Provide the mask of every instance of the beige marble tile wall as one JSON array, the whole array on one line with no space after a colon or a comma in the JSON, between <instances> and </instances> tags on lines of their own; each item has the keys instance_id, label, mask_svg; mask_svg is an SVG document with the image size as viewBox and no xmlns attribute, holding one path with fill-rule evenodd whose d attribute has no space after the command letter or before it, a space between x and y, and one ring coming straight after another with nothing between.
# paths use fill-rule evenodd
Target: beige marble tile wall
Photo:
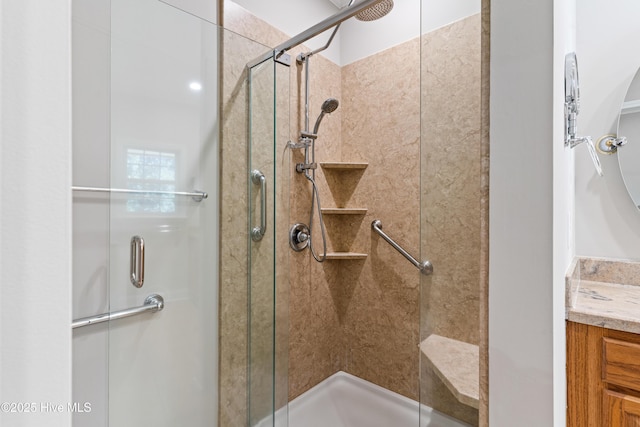
<instances>
[{"instance_id":1,"label":"beige marble tile wall","mask_svg":"<svg viewBox=\"0 0 640 427\"><path fill-rule=\"evenodd\" d=\"M245 63L234 60L235 49L244 47L242 38L225 31L222 35L221 96L222 100L220 196L221 200L220 215L220 282L219 299L220 303L219 348L220 355L219 370L220 392L220 408L219 417L221 426L229 426L246 425L247 335L248 331L247 300L247 287L248 273L246 263L248 254L247 241L235 231L245 229L247 222L247 179L245 172L247 162L246 135L248 126L246 113L247 97Z\"/></svg>"},{"instance_id":2,"label":"beige marble tile wall","mask_svg":"<svg viewBox=\"0 0 640 427\"><path fill-rule=\"evenodd\" d=\"M482 164L481 177L481 202L480 206L481 224L481 253L479 291L479 308L480 316L479 333L480 337L479 350L479 371L480 375L479 390L479 427L489 427L488 398L489 385L488 378L488 323L489 249L489 202L490 142L490 106L489 102L490 94L490 0L482 0L481 19L481 157Z\"/></svg>"},{"instance_id":3,"label":"beige marble tile wall","mask_svg":"<svg viewBox=\"0 0 640 427\"><path fill-rule=\"evenodd\" d=\"M482 181L484 152L481 147L481 66L480 14L456 22L423 36L422 41L422 135L423 139L422 162L422 252L434 263L434 274L422 280L422 339L435 334L476 345L480 345L480 283L483 277L481 263L484 258L481 250L482 232L482 206L487 194ZM421 402L474 425L478 424L478 410L458 403L427 365L423 363L423 375L430 379L422 382Z\"/></svg>"},{"instance_id":4,"label":"beige marble tile wall","mask_svg":"<svg viewBox=\"0 0 640 427\"><path fill-rule=\"evenodd\" d=\"M366 161L370 165L360 177L353 173L341 173L333 183L338 187L353 193L350 198L342 195L347 207L363 207L369 210L363 217L337 218L348 225L336 229L343 232L341 245L346 249L368 253L366 261L341 261L342 280L330 286L339 287L344 309L342 320L347 346L347 359L344 369L350 373L414 399L418 398L419 281L419 272L394 249L370 229L373 219L381 220L385 231L411 253L418 254L420 214L419 198L420 162L420 49L419 38L345 66L342 73L343 103L343 136L342 161Z\"/></svg>"}]
</instances>

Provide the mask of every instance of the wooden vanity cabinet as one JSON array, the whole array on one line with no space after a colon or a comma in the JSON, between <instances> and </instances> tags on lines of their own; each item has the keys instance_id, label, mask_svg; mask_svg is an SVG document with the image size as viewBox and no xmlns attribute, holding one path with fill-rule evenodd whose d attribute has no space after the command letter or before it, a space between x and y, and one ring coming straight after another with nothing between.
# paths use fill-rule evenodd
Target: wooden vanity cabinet
<instances>
[{"instance_id":1,"label":"wooden vanity cabinet","mask_svg":"<svg viewBox=\"0 0 640 427\"><path fill-rule=\"evenodd\" d=\"M567 427L640 427L640 335L571 322L567 322L567 378L568 394Z\"/></svg>"}]
</instances>

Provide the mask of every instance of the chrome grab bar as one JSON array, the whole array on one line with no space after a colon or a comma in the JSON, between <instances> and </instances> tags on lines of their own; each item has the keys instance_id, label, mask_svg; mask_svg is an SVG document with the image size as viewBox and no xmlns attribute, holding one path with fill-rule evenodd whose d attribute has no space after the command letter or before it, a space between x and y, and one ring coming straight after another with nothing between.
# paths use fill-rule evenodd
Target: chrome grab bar
<instances>
[{"instance_id":1,"label":"chrome grab bar","mask_svg":"<svg viewBox=\"0 0 640 427\"><path fill-rule=\"evenodd\" d=\"M153 294L146 297L144 301L144 305L137 307L127 309L109 313L104 313L94 316L86 317L73 320L72 325L72 329L123 318L133 316L147 312L152 312L162 311L164 307L164 301L163 297L157 294Z\"/></svg>"},{"instance_id":2,"label":"chrome grab bar","mask_svg":"<svg viewBox=\"0 0 640 427\"><path fill-rule=\"evenodd\" d=\"M264 236L266 232L267 224L267 208L266 204L267 194L267 183L265 175L261 171L257 170L253 170L251 174L251 178L252 182L256 185L260 185L261 193L260 214L261 218L259 227L255 227L251 230L251 234L252 240L257 242L261 240Z\"/></svg>"},{"instance_id":3,"label":"chrome grab bar","mask_svg":"<svg viewBox=\"0 0 640 427\"><path fill-rule=\"evenodd\" d=\"M202 191L186 192L159 191L153 190L138 190L130 189L108 188L92 187L72 186L73 191L99 192L116 193L138 194L161 195L191 196L194 201L199 202L208 198L208 193Z\"/></svg>"},{"instance_id":4,"label":"chrome grab bar","mask_svg":"<svg viewBox=\"0 0 640 427\"><path fill-rule=\"evenodd\" d=\"M423 275L429 275L433 273L433 266L429 260L425 260L421 262L417 260L406 251L392 239L384 232L382 230L382 224L380 220L374 220L371 224L372 229L376 232L386 241L399 252L417 268L418 268Z\"/></svg>"},{"instance_id":5,"label":"chrome grab bar","mask_svg":"<svg viewBox=\"0 0 640 427\"><path fill-rule=\"evenodd\" d=\"M136 235L131 238L130 249L130 280L133 285L138 288L142 287L144 283L144 274L145 252L145 248L144 239L141 237Z\"/></svg>"}]
</instances>

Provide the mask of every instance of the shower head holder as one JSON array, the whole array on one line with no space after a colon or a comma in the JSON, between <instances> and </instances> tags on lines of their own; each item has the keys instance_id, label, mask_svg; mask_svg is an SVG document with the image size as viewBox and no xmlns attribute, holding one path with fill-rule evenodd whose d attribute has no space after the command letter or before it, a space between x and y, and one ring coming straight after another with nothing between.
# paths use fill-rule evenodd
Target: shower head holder
<instances>
[{"instance_id":1,"label":"shower head holder","mask_svg":"<svg viewBox=\"0 0 640 427\"><path fill-rule=\"evenodd\" d=\"M300 140L307 139L313 140L317 139L318 135L317 134L304 131L301 131L301 133Z\"/></svg>"},{"instance_id":2,"label":"shower head holder","mask_svg":"<svg viewBox=\"0 0 640 427\"><path fill-rule=\"evenodd\" d=\"M317 163L297 163L296 166L296 170L299 174L308 170L313 170L317 169Z\"/></svg>"}]
</instances>

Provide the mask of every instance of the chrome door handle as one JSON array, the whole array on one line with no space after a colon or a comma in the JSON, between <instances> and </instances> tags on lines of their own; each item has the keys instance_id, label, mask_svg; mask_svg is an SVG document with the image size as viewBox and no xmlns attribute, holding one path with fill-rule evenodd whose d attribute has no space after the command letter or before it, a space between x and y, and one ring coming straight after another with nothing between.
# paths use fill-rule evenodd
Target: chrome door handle
<instances>
[{"instance_id":1,"label":"chrome door handle","mask_svg":"<svg viewBox=\"0 0 640 427\"><path fill-rule=\"evenodd\" d=\"M130 280L133 285L138 288L142 287L144 282L144 253L145 249L144 240L142 237L136 235L131 238L130 249Z\"/></svg>"},{"instance_id":2,"label":"chrome door handle","mask_svg":"<svg viewBox=\"0 0 640 427\"><path fill-rule=\"evenodd\" d=\"M251 233L252 240L256 242L261 241L265 234L267 226L267 183L265 175L260 170L253 170L251 173L251 180L256 185L260 185L261 196L260 205L260 226L252 228Z\"/></svg>"}]
</instances>

